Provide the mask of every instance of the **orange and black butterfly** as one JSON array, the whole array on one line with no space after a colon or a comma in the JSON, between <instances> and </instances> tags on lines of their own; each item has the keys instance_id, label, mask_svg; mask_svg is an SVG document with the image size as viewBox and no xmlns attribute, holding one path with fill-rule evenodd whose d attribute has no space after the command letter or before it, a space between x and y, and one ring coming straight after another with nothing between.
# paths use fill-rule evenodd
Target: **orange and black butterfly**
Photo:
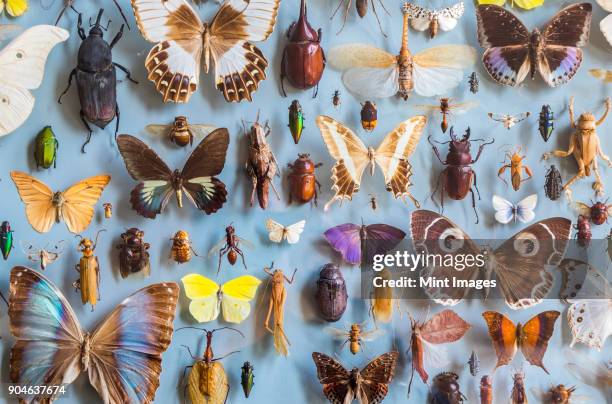
<instances>
[{"instance_id":1,"label":"orange and black butterfly","mask_svg":"<svg viewBox=\"0 0 612 404\"><path fill-rule=\"evenodd\" d=\"M494 311L486 311L482 315L487 323L490 336L498 359L495 369L511 362L519 348L529 363L542 368L548 374L548 370L543 366L543 357L546 352L549 341L554 331L554 327L556 320L561 313L557 311L545 311L533 317L523 325L519 324L515 325L509 318L502 314Z\"/></svg>"},{"instance_id":2,"label":"orange and black butterfly","mask_svg":"<svg viewBox=\"0 0 612 404\"><path fill-rule=\"evenodd\" d=\"M221 128L215 130L203 139L192 153L182 170L175 169L173 172L158 155L142 141L130 135L120 135L117 139L118 148L124 160L127 169L132 178L141 182L132 190L130 199L133 209L142 216L153 219L163 211L173 193L176 195L178 206L182 208L182 198L183 194L199 209L208 214L214 213L222 207L226 200L227 193L225 184L214 176L221 173L225 163L226 154L229 143L229 134L226 128Z\"/></svg>"},{"instance_id":3,"label":"orange and black butterfly","mask_svg":"<svg viewBox=\"0 0 612 404\"><path fill-rule=\"evenodd\" d=\"M323 387L323 393L332 404L352 403L355 399L361 404L376 404L382 402L388 393L388 387L393 379L399 353L395 352L384 353L373 360L361 371L357 368L348 371L337 361L324 353L313 352L312 356L317 368L317 375Z\"/></svg>"}]
</instances>

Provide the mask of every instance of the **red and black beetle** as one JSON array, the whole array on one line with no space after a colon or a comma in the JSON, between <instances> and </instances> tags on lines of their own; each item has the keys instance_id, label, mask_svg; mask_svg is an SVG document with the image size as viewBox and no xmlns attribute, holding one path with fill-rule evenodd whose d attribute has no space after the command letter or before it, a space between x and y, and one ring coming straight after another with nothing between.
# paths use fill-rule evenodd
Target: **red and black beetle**
<instances>
[{"instance_id":1,"label":"red and black beetle","mask_svg":"<svg viewBox=\"0 0 612 404\"><path fill-rule=\"evenodd\" d=\"M582 247L587 247L590 243L592 236L591 228L588 216L578 215L577 223L574 227L577 231L575 236L577 240L578 245Z\"/></svg>"},{"instance_id":2,"label":"red and black beetle","mask_svg":"<svg viewBox=\"0 0 612 404\"><path fill-rule=\"evenodd\" d=\"M607 222L608 215L612 215L612 204L608 204L606 199L605 203L600 201L596 202L591 202L590 206L586 204L581 202L577 202L576 205L580 214L581 215L589 218L592 223L596 225L601 225Z\"/></svg>"}]
</instances>

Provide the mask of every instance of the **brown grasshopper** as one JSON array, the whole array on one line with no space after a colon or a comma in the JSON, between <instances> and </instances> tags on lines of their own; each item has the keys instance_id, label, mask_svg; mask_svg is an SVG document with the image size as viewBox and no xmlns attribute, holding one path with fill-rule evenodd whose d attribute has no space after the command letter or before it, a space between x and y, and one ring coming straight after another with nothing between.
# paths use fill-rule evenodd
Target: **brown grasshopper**
<instances>
[{"instance_id":1,"label":"brown grasshopper","mask_svg":"<svg viewBox=\"0 0 612 404\"><path fill-rule=\"evenodd\" d=\"M245 130L249 140L249 155L246 164L247 173L251 179L252 183L252 191L249 205L253 206L255 195L256 192L261 209L266 209L268 205L268 199L269 187L271 186L278 200L281 198L272 181L275 176L280 176L277 161L266 139L270 132L270 129L267 122L262 126L259 122L259 112L256 121L254 122L249 131Z\"/></svg>"},{"instance_id":2,"label":"brown grasshopper","mask_svg":"<svg viewBox=\"0 0 612 404\"><path fill-rule=\"evenodd\" d=\"M265 329L274 335L274 346L278 354L288 357L288 347L290 343L284 330L284 306L286 299L286 295L285 282L292 285L297 268L294 271L290 280L281 269L274 269L274 262L268 267L264 268L264 271L271 276L271 284L272 282L267 315L264 324ZM274 325L272 330L269 326L270 316L274 314Z\"/></svg>"}]
</instances>

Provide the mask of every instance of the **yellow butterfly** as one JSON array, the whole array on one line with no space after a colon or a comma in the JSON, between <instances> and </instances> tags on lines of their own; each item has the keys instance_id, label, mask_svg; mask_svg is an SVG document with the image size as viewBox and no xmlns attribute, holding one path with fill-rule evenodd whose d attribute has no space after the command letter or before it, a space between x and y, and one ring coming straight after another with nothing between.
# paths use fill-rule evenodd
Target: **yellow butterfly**
<instances>
[{"instance_id":1,"label":"yellow butterfly","mask_svg":"<svg viewBox=\"0 0 612 404\"><path fill-rule=\"evenodd\" d=\"M200 323L214 321L219 315L220 309L222 309L224 320L231 323L240 323L246 319L250 313L251 308L250 302L254 297L261 281L255 277L250 275L243 275L227 282L220 286L215 282L199 274L192 273L185 276L181 279L184 287L186 296L191 300L189 310L193 317Z\"/></svg>"},{"instance_id":2,"label":"yellow butterfly","mask_svg":"<svg viewBox=\"0 0 612 404\"><path fill-rule=\"evenodd\" d=\"M100 175L84 179L62 192L54 192L44 183L25 173L13 170L10 174L17 188L20 197L26 206L26 215L31 226L39 233L45 233L50 230L54 222L58 224L62 218L65 222L69 231L73 233L81 233L89 226L94 214L94 207L111 178L109 175Z\"/></svg>"},{"instance_id":3,"label":"yellow butterfly","mask_svg":"<svg viewBox=\"0 0 612 404\"><path fill-rule=\"evenodd\" d=\"M531 10L531 9L539 7L543 5L545 0L510 0L511 6L513 7L516 5L521 8L527 10ZM487 4L491 4L499 6L503 6L506 2L506 0L478 0L478 4L483 5Z\"/></svg>"},{"instance_id":4,"label":"yellow butterfly","mask_svg":"<svg viewBox=\"0 0 612 404\"><path fill-rule=\"evenodd\" d=\"M13 17L18 17L25 13L28 8L28 0L0 0L0 15L6 9L6 13Z\"/></svg>"}]
</instances>

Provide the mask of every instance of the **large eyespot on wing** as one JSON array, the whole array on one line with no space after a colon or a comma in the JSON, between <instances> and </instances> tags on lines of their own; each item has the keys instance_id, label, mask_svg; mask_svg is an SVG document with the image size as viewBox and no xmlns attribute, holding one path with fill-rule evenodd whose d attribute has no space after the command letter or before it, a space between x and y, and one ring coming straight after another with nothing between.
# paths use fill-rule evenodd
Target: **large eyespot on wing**
<instances>
[{"instance_id":1,"label":"large eyespot on wing","mask_svg":"<svg viewBox=\"0 0 612 404\"><path fill-rule=\"evenodd\" d=\"M522 339L520 342L521 350L526 359L533 365L541 367L548 375L549 371L543 366L543 357L546 352L549 341L554 331L554 325L561 312L556 311L544 311L531 319L522 327Z\"/></svg>"},{"instance_id":2,"label":"large eyespot on wing","mask_svg":"<svg viewBox=\"0 0 612 404\"><path fill-rule=\"evenodd\" d=\"M52 201L54 193L47 185L33 177L25 173L17 171L12 171L10 175L18 191L20 197L26 207L26 215L31 226L39 233L47 233L55 222L56 216L56 210Z\"/></svg>"},{"instance_id":3,"label":"large eyespot on wing","mask_svg":"<svg viewBox=\"0 0 612 404\"><path fill-rule=\"evenodd\" d=\"M492 311L486 311L482 313L482 315L486 322L488 327L488 331L497 356L497 362L495 368L496 369L511 362L517 350L516 332L516 328L513 322L504 315L500 313Z\"/></svg>"},{"instance_id":4,"label":"large eyespot on wing","mask_svg":"<svg viewBox=\"0 0 612 404\"><path fill-rule=\"evenodd\" d=\"M99 175L93 177L87 178L73 185L63 192L64 203L61 208L61 215L71 233L81 233L89 226L94 214L94 208L107 184L111 181L110 175Z\"/></svg>"},{"instance_id":5,"label":"large eyespot on wing","mask_svg":"<svg viewBox=\"0 0 612 404\"><path fill-rule=\"evenodd\" d=\"M10 330L16 341L12 348L9 361L11 382L21 385L57 385L68 384L78 377L83 368L80 359L81 344L83 340L83 334L79 323L74 312L59 289L42 275L28 268L18 266L11 269L9 291L9 322ZM37 398L30 395L30 400Z\"/></svg>"},{"instance_id":6,"label":"large eyespot on wing","mask_svg":"<svg viewBox=\"0 0 612 404\"><path fill-rule=\"evenodd\" d=\"M90 381L105 403L152 403L158 386L161 370L162 354L169 346L173 332L173 324L180 287L174 282L154 284L144 288L131 295L115 308L95 330L91 337L90 365L88 372Z\"/></svg>"}]
</instances>

